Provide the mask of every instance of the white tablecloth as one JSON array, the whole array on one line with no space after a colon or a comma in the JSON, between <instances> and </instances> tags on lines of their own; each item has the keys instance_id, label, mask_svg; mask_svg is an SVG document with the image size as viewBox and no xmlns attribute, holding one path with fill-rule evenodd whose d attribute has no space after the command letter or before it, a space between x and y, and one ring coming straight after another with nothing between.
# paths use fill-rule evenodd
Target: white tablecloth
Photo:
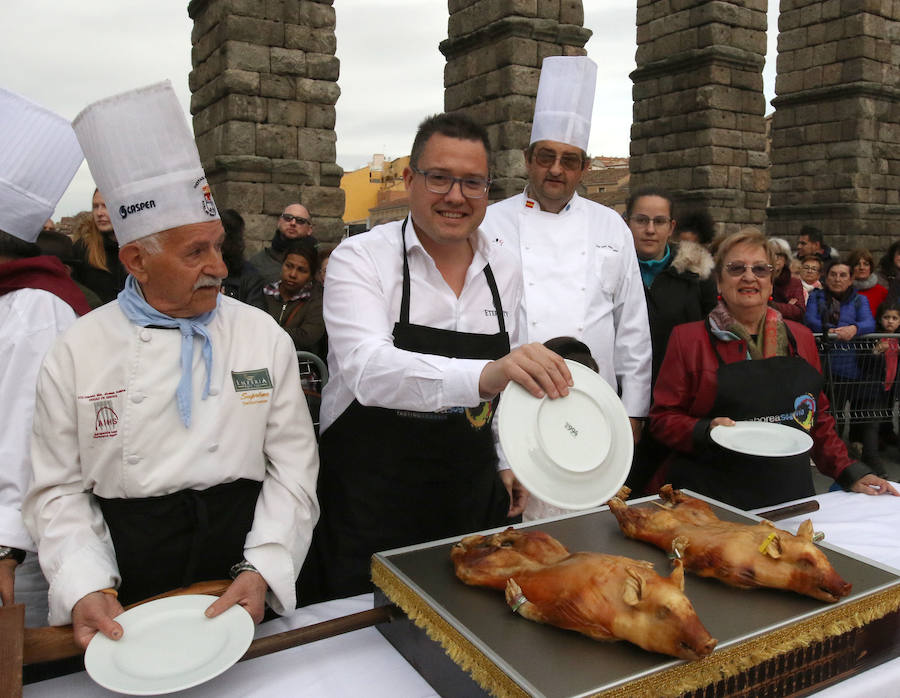
<instances>
[{"instance_id":1,"label":"white tablecloth","mask_svg":"<svg viewBox=\"0 0 900 698\"><path fill-rule=\"evenodd\" d=\"M173 695L212 698L252 696L256 697L341 698L348 696L366 696L370 698L420 698L437 696L435 692L373 627L237 664L224 674L201 686ZM889 566L900 572L900 498L885 496L872 497L841 492L833 492L815 497L820 503L820 510L811 515L778 521L778 527L794 532L805 518L812 518L817 531L823 531L829 544ZM818 698L863 698L900 696L900 659L896 659L817 693ZM372 596L368 594L300 609L290 616L265 623L257 629L257 638L372 608ZM97 686L84 672L23 687L25 698L73 698L115 695Z\"/></svg>"}]
</instances>

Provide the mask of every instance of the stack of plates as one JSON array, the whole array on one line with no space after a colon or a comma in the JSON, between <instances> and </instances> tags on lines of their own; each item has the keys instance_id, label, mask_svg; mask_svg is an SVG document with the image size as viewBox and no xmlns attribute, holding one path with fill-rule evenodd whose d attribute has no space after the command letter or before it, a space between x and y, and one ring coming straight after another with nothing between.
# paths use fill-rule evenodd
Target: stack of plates
<instances>
[{"instance_id":1,"label":"stack of plates","mask_svg":"<svg viewBox=\"0 0 900 698\"><path fill-rule=\"evenodd\" d=\"M519 385L511 382L501 396L497 414L499 437L505 455L518 480L534 495L552 505L568 509L585 509L601 505L617 493L624 483L631 465L633 452L633 436L628 416L618 396L599 375L581 364L566 360L574 381L568 396L555 399L534 397Z\"/></svg>"}]
</instances>

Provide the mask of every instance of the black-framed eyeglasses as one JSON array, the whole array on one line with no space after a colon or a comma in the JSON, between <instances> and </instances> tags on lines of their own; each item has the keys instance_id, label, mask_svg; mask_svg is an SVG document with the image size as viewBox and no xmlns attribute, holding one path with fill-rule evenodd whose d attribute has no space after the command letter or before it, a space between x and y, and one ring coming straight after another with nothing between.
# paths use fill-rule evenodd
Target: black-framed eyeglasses
<instances>
[{"instance_id":1,"label":"black-framed eyeglasses","mask_svg":"<svg viewBox=\"0 0 900 698\"><path fill-rule=\"evenodd\" d=\"M819 266L813 265L801 265L801 270L806 271L812 271L819 272L820 270Z\"/></svg>"},{"instance_id":2,"label":"black-framed eyeglasses","mask_svg":"<svg viewBox=\"0 0 900 698\"><path fill-rule=\"evenodd\" d=\"M285 213L281 213L280 218L289 222L295 222L299 225L307 225L312 224L310 220L306 218L301 216L297 216Z\"/></svg>"},{"instance_id":3,"label":"black-framed eyeglasses","mask_svg":"<svg viewBox=\"0 0 900 698\"><path fill-rule=\"evenodd\" d=\"M669 224L673 220L671 217L663 216L657 216L652 218L642 214L628 216L628 221L639 227L647 227L652 222L655 227L663 227Z\"/></svg>"},{"instance_id":4,"label":"black-framed eyeglasses","mask_svg":"<svg viewBox=\"0 0 900 698\"><path fill-rule=\"evenodd\" d=\"M565 153L558 156L556 152L549 150L537 150L532 155L533 159L539 166L547 168L552 167L558 160L563 169L571 171L575 171L583 169L584 161L581 156L573 153Z\"/></svg>"},{"instance_id":5,"label":"black-framed eyeglasses","mask_svg":"<svg viewBox=\"0 0 900 698\"><path fill-rule=\"evenodd\" d=\"M412 171L424 177L426 189L431 193L440 194L448 194L455 184L459 182L461 193L468 198L482 198L486 196L491 184L491 179L482 177L455 177L444 172L424 171L411 167Z\"/></svg>"},{"instance_id":6,"label":"black-framed eyeglasses","mask_svg":"<svg viewBox=\"0 0 900 698\"><path fill-rule=\"evenodd\" d=\"M739 277L743 275L746 269L749 269L756 277L761 279L769 277L775 268L770 264L759 263L751 265L739 262L728 262L724 267L728 274L734 277Z\"/></svg>"}]
</instances>

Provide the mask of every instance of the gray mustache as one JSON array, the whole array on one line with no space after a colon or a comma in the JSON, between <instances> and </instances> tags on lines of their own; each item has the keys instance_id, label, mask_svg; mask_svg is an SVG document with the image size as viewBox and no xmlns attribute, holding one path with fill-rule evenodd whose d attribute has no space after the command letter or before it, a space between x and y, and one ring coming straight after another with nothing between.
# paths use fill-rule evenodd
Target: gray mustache
<instances>
[{"instance_id":1,"label":"gray mustache","mask_svg":"<svg viewBox=\"0 0 900 698\"><path fill-rule=\"evenodd\" d=\"M222 278L208 275L203 275L194 283L192 290L195 291L201 288L210 287L220 287L222 282Z\"/></svg>"}]
</instances>

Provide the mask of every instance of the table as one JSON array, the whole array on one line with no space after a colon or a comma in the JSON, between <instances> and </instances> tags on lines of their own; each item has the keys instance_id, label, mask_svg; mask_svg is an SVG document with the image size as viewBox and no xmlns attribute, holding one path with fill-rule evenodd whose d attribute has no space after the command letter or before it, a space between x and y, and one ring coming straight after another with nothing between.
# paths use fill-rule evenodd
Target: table
<instances>
[{"instance_id":1,"label":"table","mask_svg":"<svg viewBox=\"0 0 900 698\"><path fill-rule=\"evenodd\" d=\"M437 696L435 692L373 627L240 663L206 684L174 695L195 698L219 698L225 696L324 698L365 695L371 698L423 698ZM900 574L900 498L885 496L872 497L842 492L831 492L816 496L821 509L811 515L817 531L824 532L828 543L851 553L878 561L880 565ZM817 693L817 698L857 698L895 695L900 675L900 659L896 659ZM257 630L257 638L371 608L372 594L358 596L299 609L289 616L262 624ZM73 698L117 695L98 686L84 672L24 686L25 698ZM778 522L778 527L794 532L807 515Z\"/></svg>"}]
</instances>

